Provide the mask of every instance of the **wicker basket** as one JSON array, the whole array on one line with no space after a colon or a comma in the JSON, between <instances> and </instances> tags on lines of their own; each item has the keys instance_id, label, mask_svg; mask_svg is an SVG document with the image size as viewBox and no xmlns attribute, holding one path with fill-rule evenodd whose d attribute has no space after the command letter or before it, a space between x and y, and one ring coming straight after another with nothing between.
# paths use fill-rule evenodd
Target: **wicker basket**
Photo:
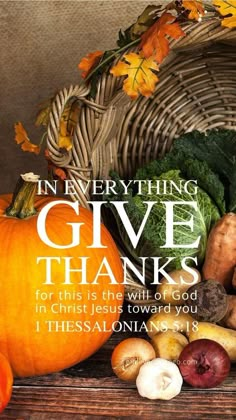
<instances>
[{"instance_id":1,"label":"wicker basket","mask_svg":"<svg viewBox=\"0 0 236 420\"><path fill-rule=\"evenodd\" d=\"M51 159L57 166L65 168L70 180L108 179L110 169L114 169L125 179L131 179L138 167L158 157L162 157L170 148L174 139L183 133L196 129L200 131L215 128L236 129L236 31L221 27L220 20L213 15L202 23L189 23L184 25L186 36L180 40L171 42L171 52L162 65L159 75L160 80L153 95L149 98L140 97L132 102L123 91L121 78L115 78L108 72L103 74L99 80L97 94L95 100L91 99L89 87L84 85L63 89L57 96L53 105L48 128L48 147ZM72 97L79 99L81 109L78 124L74 132L73 147L70 152L62 153L58 146L59 121L66 103ZM146 289L130 276L125 292L141 290L145 293ZM79 187L76 187L77 195L72 195L73 200L78 199L83 206L88 207L89 192L84 196ZM135 304L157 304L150 296L148 300L144 297Z\"/></svg>"}]
</instances>

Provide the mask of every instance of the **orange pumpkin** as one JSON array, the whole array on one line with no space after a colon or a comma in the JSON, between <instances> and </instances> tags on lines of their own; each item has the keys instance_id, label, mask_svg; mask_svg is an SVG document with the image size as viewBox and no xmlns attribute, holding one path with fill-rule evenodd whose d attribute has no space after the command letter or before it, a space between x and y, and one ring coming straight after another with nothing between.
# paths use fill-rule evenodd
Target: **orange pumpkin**
<instances>
[{"instance_id":1,"label":"orange pumpkin","mask_svg":"<svg viewBox=\"0 0 236 420\"><path fill-rule=\"evenodd\" d=\"M0 352L0 413L4 410L10 400L12 392L13 380L13 376L11 368L7 359Z\"/></svg>"},{"instance_id":2,"label":"orange pumpkin","mask_svg":"<svg viewBox=\"0 0 236 420\"><path fill-rule=\"evenodd\" d=\"M102 243L108 247L95 249L86 247L92 244L93 231L92 226L92 212L81 207L79 217L73 209L64 204L57 205L50 210L47 219L46 226L48 237L57 244L69 244L71 240L71 227L68 222L85 223L81 228L80 245L69 249L55 249L45 244L40 238L37 231L37 220L40 210L49 202L56 199L47 197L36 197L34 204L37 214L21 219L5 215L5 211L11 203L12 195L1 195L0 200L0 263L1 271L0 294L0 350L8 359L15 376L24 376L39 375L61 370L77 363L88 357L100 348L110 336L114 325L119 318L123 301L123 272L118 250L107 229L102 224L101 231ZM80 265L79 257L88 257L87 270L87 276L88 282L92 282L96 275L103 257L106 257L118 283L112 285L109 276L100 276L95 284L80 284L80 273L71 271L71 284L63 284L65 277L65 268L62 258L60 263L56 260L52 262L52 280L54 284L45 284L46 271L44 259L37 263L37 257L53 257L71 257L71 269L78 269ZM25 195L29 209L32 204L33 196L31 187ZM15 207L22 207L15 193Z\"/></svg>"}]
</instances>

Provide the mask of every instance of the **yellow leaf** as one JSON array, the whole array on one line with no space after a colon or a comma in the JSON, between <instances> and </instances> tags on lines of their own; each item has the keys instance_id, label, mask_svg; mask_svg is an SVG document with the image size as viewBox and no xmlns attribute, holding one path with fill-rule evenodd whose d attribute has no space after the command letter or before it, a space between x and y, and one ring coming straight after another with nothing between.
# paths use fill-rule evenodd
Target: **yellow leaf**
<instances>
[{"instance_id":1,"label":"yellow leaf","mask_svg":"<svg viewBox=\"0 0 236 420\"><path fill-rule=\"evenodd\" d=\"M71 150L72 146L72 141L70 136L65 136L59 135L59 139L58 142L59 148L63 148L67 150L67 151Z\"/></svg>"},{"instance_id":2,"label":"yellow leaf","mask_svg":"<svg viewBox=\"0 0 236 420\"><path fill-rule=\"evenodd\" d=\"M126 61L119 61L117 65L113 67L110 71L115 77L122 76L127 76L124 81L123 90L133 99L137 98L139 93L145 96L150 96L154 92L156 84L159 80L157 76L152 72L160 70L153 57L148 58L146 59L143 55L134 53L130 53L123 56Z\"/></svg>"},{"instance_id":3,"label":"yellow leaf","mask_svg":"<svg viewBox=\"0 0 236 420\"><path fill-rule=\"evenodd\" d=\"M24 151L27 151L32 153L39 154L40 152L40 148L39 146L32 143L31 142L21 122L19 122L14 125L15 131L15 139L16 143L21 145L21 149Z\"/></svg>"},{"instance_id":4,"label":"yellow leaf","mask_svg":"<svg viewBox=\"0 0 236 420\"><path fill-rule=\"evenodd\" d=\"M222 26L229 27L227 28L232 28L236 27L236 0L213 0L213 4L217 9L221 15L225 17L222 21Z\"/></svg>"},{"instance_id":5,"label":"yellow leaf","mask_svg":"<svg viewBox=\"0 0 236 420\"><path fill-rule=\"evenodd\" d=\"M79 106L77 101L73 101L75 102L69 103L66 105L62 115L61 120L65 121L66 123L66 127L67 131L71 136L73 133L74 129L77 124L80 110Z\"/></svg>"},{"instance_id":6,"label":"yellow leaf","mask_svg":"<svg viewBox=\"0 0 236 420\"><path fill-rule=\"evenodd\" d=\"M236 15L234 16L232 16L227 18L222 21L222 26L230 28L236 28Z\"/></svg>"},{"instance_id":7,"label":"yellow leaf","mask_svg":"<svg viewBox=\"0 0 236 420\"><path fill-rule=\"evenodd\" d=\"M64 148L69 151L72 147L72 135L75 127L78 121L79 109L78 102L74 100L73 102L69 101L66 105L62 114L60 121L59 139L58 142L60 148ZM47 125L49 122L49 116L54 98L51 99L44 103L42 108L37 117L36 121L36 125Z\"/></svg>"},{"instance_id":8,"label":"yellow leaf","mask_svg":"<svg viewBox=\"0 0 236 420\"><path fill-rule=\"evenodd\" d=\"M67 130L70 135L72 134L75 127L78 121L79 112L80 110L78 105L78 101L74 100L72 101L67 102L62 115L61 118L62 120L66 121L67 126ZM36 117L35 125L37 126L44 125L42 126L47 126L49 122L49 116L52 109L52 104L55 98L55 96L54 96L40 105L40 109Z\"/></svg>"},{"instance_id":9,"label":"yellow leaf","mask_svg":"<svg viewBox=\"0 0 236 420\"><path fill-rule=\"evenodd\" d=\"M68 132L67 131L67 125L66 121L62 120L60 122L60 130L58 142L59 148L63 148L67 150L67 151L71 150L72 146L72 139Z\"/></svg>"},{"instance_id":10,"label":"yellow leaf","mask_svg":"<svg viewBox=\"0 0 236 420\"><path fill-rule=\"evenodd\" d=\"M188 10L188 18L191 20L195 20L200 21L205 12L203 5L202 0L183 0L182 3L182 7L186 9L187 12Z\"/></svg>"},{"instance_id":11,"label":"yellow leaf","mask_svg":"<svg viewBox=\"0 0 236 420\"><path fill-rule=\"evenodd\" d=\"M64 137L67 136L68 132L67 134L67 126L66 121L62 120L60 122L60 135Z\"/></svg>"}]
</instances>

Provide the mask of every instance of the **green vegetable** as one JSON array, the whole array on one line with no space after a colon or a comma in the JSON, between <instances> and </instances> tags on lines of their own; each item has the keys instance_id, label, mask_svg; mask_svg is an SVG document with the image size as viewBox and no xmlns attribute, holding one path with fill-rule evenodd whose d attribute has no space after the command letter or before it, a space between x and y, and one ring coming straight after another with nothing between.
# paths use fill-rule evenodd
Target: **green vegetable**
<instances>
[{"instance_id":1,"label":"green vegetable","mask_svg":"<svg viewBox=\"0 0 236 420\"><path fill-rule=\"evenodd\" d=\"M236 132L233 130L209 130L206 134L195 131L184 135L175 141L172 149L171 154L177 153L191 159L196 159L206 163L213 172L218 175L224 187L225 192L226 210L228 212L236 212Z\"/></svg>"},{"instance_id":2,"label":"green vegetable","mask_svg":"<svg viewBox=\"0 0 236 420\"><path fill-rule=\"evenodd\" d=\"M207 193L198 187L197 194L194 194L195 184L190 181L188 191L179 193L175 191L165 193L162 189L159 194L148 194L147 185L143 185L142 194L135 194L135 191L130 190L128 195L122 196L122 192L118 195L110 196L109 200L127 201L125 208L129 218L135 231L139 229L147 209L147 205L143 202L152 201L156 202L152 209L136 249L133 249L132 245L124 229L122 221L118 218L113 206L110 206L116 218L119 231L124 243L128 250L135 258L144 257L152 257L157 256L163 258L161 264L165 263L167 257L175 257L175 260L168 264L167 270L181 269L181 262L184 257L197 257L200 265L202 263L205 255L207 236L211 227L220 217L218 209ZM166 242L166 215L166 207L164 203L170 201L197 201L197 211L188 205L182 204L174 206L174 221L177 222L189 221L192 216L194 217L193 232L189 226L183 225L176 225L174 228L174 243L178 245L182 244L185 245L192 244L201 236L200 243L198 248L186 248L182 247L176 248L161 248ZM186 181L180 175L180 170L170 170L157 177L153 176L155 172L152 172L152 178L148 176L148 179L163 181L173 181L177 186ZM113 174L112 178L119 182L118 176ZM189 265L194 265L193 261L189 260ZM150 174L147 171L146 175Z\"/></svg>"},{"instance_id":3,"label":"green vegetable","mask_svg":"<svg viewBox=\"0 0 236 420\"><path fill-rule=\"evenodd\" d=\"M224 186L219 177L219 176L212 171L206 162L190 158L187 154L182 151L181 152L173 148L171 152L166 155L162 160L156 160L145 166L145 167L138 170L136 175L136 179L150 179L154 176L158 176L171 169L180 169L182 176L186 179L197 180L198 186L208 193L217 206L222 216L225 212L225 197L224 199L225 191Z\"/></svg>"},{"instance_id":4,"label":"green vegetable","mask_svg":"<svg viewBox=\"0 0 236 420\"><path fill-rule=\"evenodd\" d=\"M197 195L185 193L163 194L149 195L143 186L142 195L138 195L135 188L129 190L129 195L123 195L122 185L118 195L110 196L108 200L116 200L127 201L126 210L133 227L137 231L142 223L147 207L143 201L156 201L147 222L136 249L134 249L124 229L122 222L117 218L113 205L110 206L116 218L121 238L127 249L134 258L155 256L163 258L170 257L178 257L168 265L169 270L180 269L182 257L198 257L199 266L203 261L205 254L207 236L213 224L226 212L236 212L236 132L232 130L209 130L206 134L196 131L188 133L175 140L171 150L163 159L154 161L137 171L134 180L173 180L176 184L182 180L196 180L198 187ZM198 249L188 248L160 248L165 244L166 228L166 218L165 207L161 201L197 201L198 208L196 212L188 206L176 205L174 210L176 222L189 219L192 213L194 217L194 228L193 233L188 226L175 225L174 230L174 244L189 244L195 241L201 234L201 241ZM112 178L116 180L116 185L119 185L119 176L113 172Z\"/></svg>"}]
</instances>

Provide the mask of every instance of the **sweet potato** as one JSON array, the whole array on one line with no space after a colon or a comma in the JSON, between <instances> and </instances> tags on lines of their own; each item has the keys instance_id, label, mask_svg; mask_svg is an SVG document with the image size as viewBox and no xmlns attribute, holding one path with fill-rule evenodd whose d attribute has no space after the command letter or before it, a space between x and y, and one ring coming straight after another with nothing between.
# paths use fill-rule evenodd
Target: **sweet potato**
<instances>
[{"instance_id":1,"label":"sweet potato","mask_svg":"<svg viewBox=\"0 0 236 420\"><path fill-rule=\"evenodd\" d=\"M227 298L228 308L227 306L227 311L224 317L220 322L220 326L221 325L228 328L236 330L236 295L228 295Z\"/></svg>"},{"instance_id":2,"label":"sweet potato","mask_svg":"<svg viewBox=\"0 0 236 420\"><path fill-rule=\"evenodd\" d=\"M231 290L233 274L236 263L236 214L232 213L227 213L218 221L211 231L208 240L205 261L203 267L203 276L205 280L215 280L221 283L227 291Z\"/></svg>"}]
</instances>

